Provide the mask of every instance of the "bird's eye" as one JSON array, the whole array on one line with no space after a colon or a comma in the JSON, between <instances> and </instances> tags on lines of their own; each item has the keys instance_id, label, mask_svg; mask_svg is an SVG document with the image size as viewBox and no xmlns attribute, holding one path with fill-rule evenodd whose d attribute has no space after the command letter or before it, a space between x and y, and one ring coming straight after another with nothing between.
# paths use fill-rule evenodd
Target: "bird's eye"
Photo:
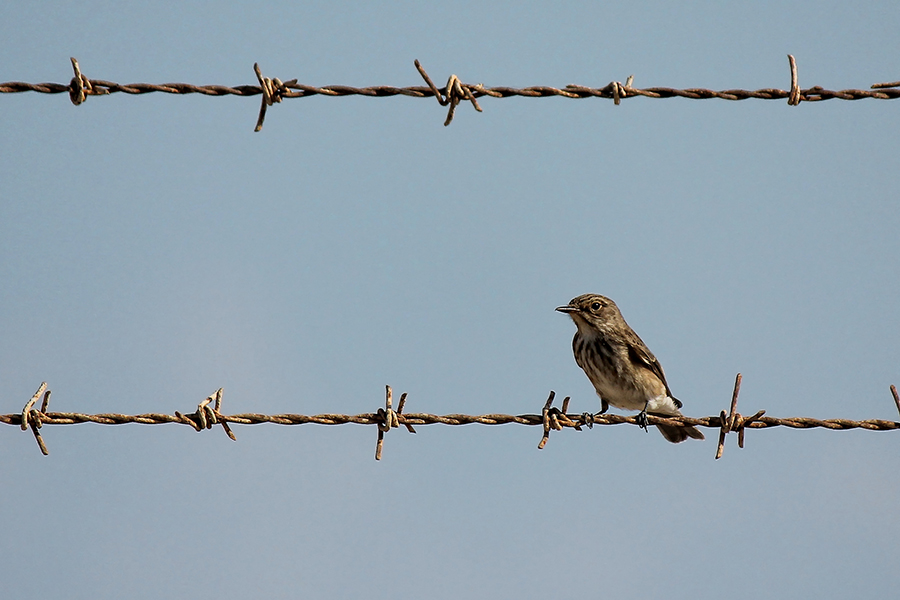
<instances>
[{"instance_id":1,"label":"bird's eye","mask_svg":"<svg viewBox=\"0 0 900 600\"><path fill-rule=\"evenodd\" d=\"M601 307L601 304L598 302L593 302L591 305L591 309L594 311L598 311Z\"/></svg>"}]
</instances>

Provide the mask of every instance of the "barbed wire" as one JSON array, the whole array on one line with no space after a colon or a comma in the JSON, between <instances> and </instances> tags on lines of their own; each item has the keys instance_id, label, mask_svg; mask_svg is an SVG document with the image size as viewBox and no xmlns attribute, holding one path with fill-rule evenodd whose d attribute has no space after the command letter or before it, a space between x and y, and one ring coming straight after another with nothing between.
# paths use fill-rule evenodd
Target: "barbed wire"
<instances>
[{"instance_id":1,"label":"barbed wire","mask_svg":"<svg viewBox=\"0 0 900 600\"><path fill-rule=\"evenodd\" d=\"M615 81L601 88L570 84L563 88L547 86L514 87L488 87L482 84L465 84L455 75L451 75L445 87L438 89L417 59L414 64L427 85L406 87L381 86L359 87L336 85L318 87L298 83L297 79L286 80L264 77L258 64L253 65L259 85L226 86L222 85L196 85L185 83L170 83L158 84L140 83L122 84L85 77L76 58L70 58L75 75L69 84L10 82L0 83L0 93L35 92L49 94L68 93L73 104L80 105L90 96L122 93L135 95L158 92L172 94L200 94L210 96L263 96L255 131L261 131L268 107L287 98L302 98L317 95L335 97L356 95L368 97L404 96L418 98L435 97L441 106L449 107L444 126L449 125L460 102L469 101L478 112L483 111L476 99L487 96L494 98L524 97L609 98L618 106L622 100L633 97L744 100L752 98L768 100L787 99L789 105L795 106L802 102L815 102L834 99L857 100L865 98L880 99L900 99L900 81L872 84L869 89L847 89L834 91L815 86L805 89L799 88L796 61L792 55L788 55L791 77L790 90L771 88L753 90L733 89L717 91L703 88L678 89L665 87L633 88L633 76L628 77L625 84Z\"/></svg>"},{"instance_id":2,"label":"barbed wire","mask_svg":"<svg viewBox=\"0 0 900 600\"><path fill-rule=\"evenodd\" d=\"M401 394L397 409L393 409L392 387L386 386L385 406L375 412L352 415L340 414L320 414L316 415L248 413L229 415L221 414L223 389L219 389L199 404L195 412L187 414L148 413L136 415L110 413L96 414L49 412L50 391L45 381L26 403L21 413L0 415L0 422L10 425L17 425L24 431L31 430L43 455L50 454L40 432L43 425L67 425L85 423L116 425L131 423L150 425L172 423L189 425L198 432L220 424L230 439L237 440L229 424L252 425L267 423L286 425L316 424L325 425L361 424L378 426L375 460L381 460L385 432L403 425L411 433L416 433L414 426L438 424L451 425L483 424L488 425L518 424L543 427L543 435L537 449L543 449L548 441L551 430L574 429L578 431L598 425L629 424L643 426L638 417L601 413L568 414L570 397L564 398L561 409L554 407L555 392L551 391L540 414L509 415L505 414L466 415L462 414L437 415L424 413L403 413L408 394ZM837 430L860 429L883 431L900 429L900 422L876 419L858 421L846 419L818 419L806 417L777 418L766 416L764 409L747 418L736 411L742 377L740 373L736 376L729 413L722 410L718 416L699 417L662 417L648 414L646 425L695 426L720 429L715 459L722 457L726 435L731 432L738 433L738 446L743 449L745 430L782 426L797 429L823 428ZM896 386L890 385L896 408L900 411L900 398ZM41 398L40 409L33 408Z\"/></svg>"}]
</instances>

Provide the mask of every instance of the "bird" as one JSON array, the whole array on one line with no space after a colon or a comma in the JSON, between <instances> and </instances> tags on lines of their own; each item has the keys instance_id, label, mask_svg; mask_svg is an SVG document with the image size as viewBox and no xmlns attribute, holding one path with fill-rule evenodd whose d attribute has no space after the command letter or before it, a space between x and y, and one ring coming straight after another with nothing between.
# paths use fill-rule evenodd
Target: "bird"
<instances>
[{"instance_id":1,"label":"bird","mask_svg":"<svg viewBox=\"0 0 900 600\"><path fill-rule=\"evenodd\" d=\"M606 412L610 405L625 410L639 410L638 422L646 431L648 414L664 417L681 416L682 402L674 397L669 387L661 364L633 329L627 324L615 302L609 298L596 294L584 294L573 299L567 304L554 310L570 315L577 328L573 341L573 351L576 363L585 372L601 401L601 414ZM657 428L668 442L678 443L690 438L704 440L704 435L695 426L676 426L657 424Z\"/></svg>"}]
</instances>

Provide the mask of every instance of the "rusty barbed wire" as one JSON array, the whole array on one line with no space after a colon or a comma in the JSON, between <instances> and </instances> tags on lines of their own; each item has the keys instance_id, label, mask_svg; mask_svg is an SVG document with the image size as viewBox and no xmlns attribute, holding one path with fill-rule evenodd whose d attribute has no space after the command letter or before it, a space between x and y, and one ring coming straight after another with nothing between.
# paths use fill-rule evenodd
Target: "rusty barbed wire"
<instances>
[{"instance_id":1,"label":"rusty barbed wire","mask_svg":"<svg viewBox=\"0 0 900 600\"><path fill-rule=\"evenodd\" d=\"M900 82L876 83L865 89L828 90L818 86L799 89L796 62L792 55L788 55L791 77L791 90L768 88L754 90L732 89L718 91L701 88L678 89L665 87L633 88L633 75L628 77L625 84L615 81L601 88L570 84L562 88L548 86L510 87L488 87L483 84L465 84L455 75L451 75L445 87L438 89L417 59L414 64L427 86L394 87L385 85L364 87L333 85L319 87L301 84L295 79L284 82L277 78L264 77L258 64L253 65L259 85L234 86L175 83L154 84L144 83L123 84L85 77L76 58L70 58L75 75L69 84L10 82L0 83L0 93L35 92L49 94L68 93L73 104L80 105L90 96L122 93L135 95L158 92L172 94L200 94L210 96L263 96L255 131L261 130L268 107L287 98L302 98L317 95L333 97L358 95L368 97L404 96L418 98L435 97L441 106L449 107L444 125L449 125L460 102L469 101L478 112L482 111L477 99L485 96L495 98L524 97L560 97L574 99L609 98L617 105L624 99L637 97L742 100L754 98L768 100L787 99L789 105L795 106L803 102L817 102L826 100L893 99L900 98Z\"/></svg>"},{"instance_id":2,"label":"rusty barbed wire","mask_svg":"<svg viewBox=\"0 0 900 600\"><path fill-rule=\"evenodd\" d=\"M563 400L561 409L554 407L555 392L551 391L540 414L489 414L475 415L455 414L439 415L424 413L403 413L408 394L402 393L396 411L392 407L392 387L386 386L385 407L374 412L352 415L327 413L317 415L248 413L225 415L221 413L223 389L219 389L199 404L195 412L186 414L149 413L133 415L111 413L95 414L48 412L50 392L45 381L26 403L21 413L0 415L0 423L19 426L24 432L30 428L43 455L50 454L39 431L43 425L67 425L85 423L116 425L131 423L151 425L172 423L189 425L198 432L220 425L231 440L237 440L229 424L250 425L269 423L284 425L299 425L306 424L331 425L356 424L377 426L376 461L381 459L385 433L402 425L411 433L417 433L413 426L434 424L455 425L481 424L486 425L518 424L543 427L543 435L537 449L544 449L552 430L593 428L594 425L641 424L638 417L603 413L568 414L570 396ZM720 415L696 418L684 416L666 418L647 414L647 423L651 425L696 426L720 429L715 459L722 457L726 435L731 432L738 432L738 446L743 449L745 430L783 426L795 429L825 428L835 430L861 429L883 431L900 429L900 422L876 419L858 421L846 419L819 419L807 417L778 418L766 416L764 409L747 418L736 411L742 377L739 372L736 377L729 413L721 410ZM892 384L890 390L897 408L900 413L900 394ZM34 405L42 398L41 408L35 410Z\"/></svg>"}]
</instances>

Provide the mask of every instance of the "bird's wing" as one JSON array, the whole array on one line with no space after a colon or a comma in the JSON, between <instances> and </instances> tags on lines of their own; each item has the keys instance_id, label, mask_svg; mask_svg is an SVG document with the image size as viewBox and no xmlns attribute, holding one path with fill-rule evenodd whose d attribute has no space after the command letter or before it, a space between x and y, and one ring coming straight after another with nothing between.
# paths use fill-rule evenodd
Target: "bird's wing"
<instances>
[{"instance_id":1,"label":"bird's wing","mask_svg":"<svg viewBox=\"0 0 900 600\"><path fill-rule=\"evenodd\" d=\"M658 377L665 387L667 395L674 400L677 406L681 408L681 402L676 399L669 388L664 372L659 362L649 349L643 344L633 344L628 344L629 355L637 364L642 365L649 369L652 373Z\"/></svg>"}]
</instances>

